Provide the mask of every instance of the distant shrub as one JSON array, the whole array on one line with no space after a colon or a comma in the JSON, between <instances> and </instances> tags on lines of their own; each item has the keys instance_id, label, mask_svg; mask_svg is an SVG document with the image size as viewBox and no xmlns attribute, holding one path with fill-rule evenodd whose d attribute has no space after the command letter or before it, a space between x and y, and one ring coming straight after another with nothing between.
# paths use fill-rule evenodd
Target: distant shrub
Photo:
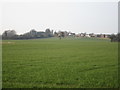
<instances>
[{"instance_id":1,"label":"distant shrub","mask_svg":"<svg viewBox=\"0 0 120 90\"><path fill-rule=\"evenodd\" d=\"M113 34L109 36L111 37L109 37L111 40L111 42L120 42L120 33L116 34L117 35Z\"/></svg>"}]
</instances>

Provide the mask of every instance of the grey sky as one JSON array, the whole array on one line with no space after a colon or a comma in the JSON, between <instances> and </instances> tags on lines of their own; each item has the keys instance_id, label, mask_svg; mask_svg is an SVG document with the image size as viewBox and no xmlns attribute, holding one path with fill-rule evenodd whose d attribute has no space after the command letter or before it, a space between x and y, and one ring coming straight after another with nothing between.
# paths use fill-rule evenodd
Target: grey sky
<instances>
[{"instance_id":1,"label":"grey sky","mask_svg":"<svg viewBox=\"0 0 120 90\"><path fill-rule=\"evenodd\" d=\"M77 33L83 32L92 33L117 33L118 31L118 9L117 2L18 2L20 3L14 2L7 2L3 4L2 9L2 28L0 31L1 34L4 30L12 29L16 30L18 34L21 34L29 31L32 29L34 29L38 31L43 31L47 28L53 29L55 31L63 30L66 31L71 31Z\"/></svg>"}]
</instances>

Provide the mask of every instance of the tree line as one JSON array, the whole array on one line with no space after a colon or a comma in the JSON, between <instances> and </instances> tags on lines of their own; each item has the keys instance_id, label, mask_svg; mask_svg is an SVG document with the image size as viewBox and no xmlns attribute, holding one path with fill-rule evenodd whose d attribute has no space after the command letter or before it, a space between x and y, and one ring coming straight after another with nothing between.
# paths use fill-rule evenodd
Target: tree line
<instances>
[{"instance_id":1,"label":"tree line","mask_svg":"<svg viewBox=\"0 0 120 90\"><path fill-rule=\"evenodd\" d=\"M34 29L30 30L29 32L19 35L17 34L15 30L8 30L4 31L2 35L2 39L29 39L40 38L44 38L53 37L53 30L47 29L44 31L46 32L42 31L38 32Z\"/></svg>"}]
</instances>

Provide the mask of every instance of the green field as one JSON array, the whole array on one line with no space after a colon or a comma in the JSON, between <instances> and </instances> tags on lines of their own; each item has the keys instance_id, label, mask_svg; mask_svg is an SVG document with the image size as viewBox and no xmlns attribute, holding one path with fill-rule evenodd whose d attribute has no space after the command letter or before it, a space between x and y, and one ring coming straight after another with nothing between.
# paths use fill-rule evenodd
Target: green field
<instances>
[{"instance_id":1,"label":"green field","mask_svg":"<svg viewBox=\"0 0 120 90\"><path fill-rule=\"evenodd\" d=\"M2 67L3 83L2 81L3 88L117 88L118 86L118 44L115 42L110 42L110 40L106 39L84 38L65 38L60 40L57 38L50 38L46 39L42 39L22 40L3 40L2 51Z\"/></svg>"}]
</instances>

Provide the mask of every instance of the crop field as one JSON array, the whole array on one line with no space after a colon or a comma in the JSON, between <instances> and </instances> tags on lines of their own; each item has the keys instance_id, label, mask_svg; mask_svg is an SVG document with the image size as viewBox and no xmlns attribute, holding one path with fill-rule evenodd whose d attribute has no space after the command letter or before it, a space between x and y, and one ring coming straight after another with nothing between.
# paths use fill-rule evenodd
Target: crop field
<instances>
[{"instance_id":1,"label":"crop field","mask_svg":"<svg viewBox=\"0 0 120 90\"><path fill-rule=\"evenodd\" d=\"M57 38L48 38L44 39L40 39L22 40L3 40L2 47L2 82L3 88L117 88L118 86L118 43L116 42L112 42L111 43L109 39L87 38L64 38L60 40Z\"/></svg>"}]
</instances>

